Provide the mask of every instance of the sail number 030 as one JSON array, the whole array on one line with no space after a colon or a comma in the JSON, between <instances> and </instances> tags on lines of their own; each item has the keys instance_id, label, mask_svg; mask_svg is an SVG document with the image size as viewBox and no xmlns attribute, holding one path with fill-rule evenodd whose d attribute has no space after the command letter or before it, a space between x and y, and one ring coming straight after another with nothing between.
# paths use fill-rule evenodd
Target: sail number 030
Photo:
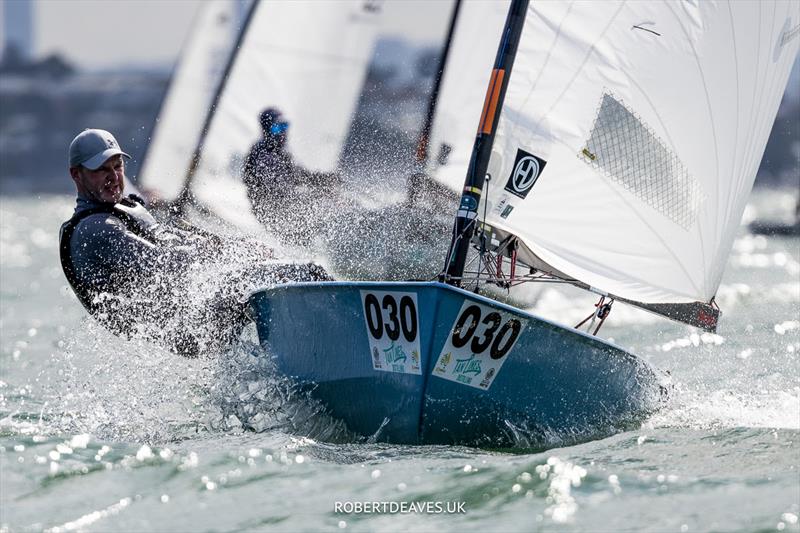
<instances>
[{"instance_id":1,"label":"sail number 030","mask_svg":"<svg viewBox=\"0 0 800 533\"><path fill-rule=\"evenodd\" d=\"M482 318L481 308L475 305L469 305L460 315L453 330L451 341L454 348L461 348L470 343L470 350L476 354L482 354L488 347L490 357L495 360L503 358L513 346L522 329L520 321L514 318L508 320L504 322L502 317L499 313L491 311ZM478 332L479 325L483 325Z\"/></svg>"},{"instance_id":2,"label":"sail number 030","mask_svg":"<svg viewBox=\"0 0 800 533\"><path fill-rule=\"evenodd\" d=\"M392 294L384 294L380 302L374 294L370 293L364 297L364 310L368 328L372 338L381 339L385 334L391 341L397 341L401 334L407 342L414 342L418 333L417 313L413 299L407 295L400 297L399 302Z\"/></svg>"}]
</instances>

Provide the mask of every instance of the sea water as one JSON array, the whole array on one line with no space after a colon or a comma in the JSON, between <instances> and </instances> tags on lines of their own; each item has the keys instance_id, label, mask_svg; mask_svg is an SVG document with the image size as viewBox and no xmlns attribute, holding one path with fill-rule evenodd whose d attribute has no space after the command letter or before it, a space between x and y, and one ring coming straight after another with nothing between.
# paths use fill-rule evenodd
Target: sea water
<instances>
[{"instance_id":1,"label":"sea water","mask_svg":"<svg viewBox=\"0 0 800 533\"><path fill-rule=\"evenodd\" d=\"M737 238L717 300L724 313L718 334L709 334L617 305L601 334L669 372L675 385L670 404L634 430L574 446L539 449L484 450L459 447L394 446L357 439L273 371L251 330L230 350L207 358L184 359L141 341L120 341L87 318L62 276L57 253L57 228L71 213L73 200L65 195L33 198L0 197L0 531L201 531L314 530L393 531L398 530L573 531L800 531L800 310L800 240L793 238L753 236L743 227ZM533 310L571 325L581 321L594 301L550 290L538 296ZM777 216L793 210L796 191L756 193L746 216Z\"/></svg>"}]
</instances>

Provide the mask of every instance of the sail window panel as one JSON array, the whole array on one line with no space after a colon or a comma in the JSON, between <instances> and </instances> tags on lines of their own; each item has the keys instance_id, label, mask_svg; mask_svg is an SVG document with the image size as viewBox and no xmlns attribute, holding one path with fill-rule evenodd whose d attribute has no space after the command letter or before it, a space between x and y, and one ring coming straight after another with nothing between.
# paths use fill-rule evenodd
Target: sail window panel
<instances>
[{"instance_id":1,"label":"sail window panel","mask_svg":"<svg viewBox=\"0 0 800 533\"><path fill-rule=\"evenodd\" d=\"M694 178L672 150L631 110L620 100L607 92L602 96L595 121L585 147L579 155L589 165L686 230L690 229L695 222L704 195L699 182Z\"/></svg>"}]
</instances>

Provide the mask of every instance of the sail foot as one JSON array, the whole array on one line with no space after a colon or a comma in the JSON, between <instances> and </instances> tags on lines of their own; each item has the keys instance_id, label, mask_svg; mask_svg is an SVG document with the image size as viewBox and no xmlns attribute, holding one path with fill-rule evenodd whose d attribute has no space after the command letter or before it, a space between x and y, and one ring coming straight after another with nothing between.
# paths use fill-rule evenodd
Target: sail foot
<instances>
[{"instance_id":1,"label":"sail foot","mask_svg":"<svg viewBox=\"0 0 800 533\"><path fill-rule=\"evenodd\" d=\"M512 233L489 225L482 222L472 241L474 246L484 253L493 255L495 260L483 262L497 267L493 269L496 280L489 280L506 288L523 282L546 281L558 281L570 284L588 291L600 293L588 284L572 277L546 263ZM603 294L608 297L676 321L700 328L709 332L716 332L720 311L713 301L708 303L698 301L686 303L648 303L635 301L610 294ZM514 266L514 271L529 269L529 274L522 276L516 276L516 272L505 272L501 267L503 257L511 259L509 266Z\"/></svg>"},{"instance_id":2,"label":"sail foot","mask_svg":"<svg viewBox=\"0 0 800 533\"><path fill-rule=\"evenodd\" d=\"M711 304L703 302L652 304L631 301L623 299L618 300L668 318L678 322L684 323L704 330L715 334L721 312L717 307Z\"/></svg>"}]
</instances>

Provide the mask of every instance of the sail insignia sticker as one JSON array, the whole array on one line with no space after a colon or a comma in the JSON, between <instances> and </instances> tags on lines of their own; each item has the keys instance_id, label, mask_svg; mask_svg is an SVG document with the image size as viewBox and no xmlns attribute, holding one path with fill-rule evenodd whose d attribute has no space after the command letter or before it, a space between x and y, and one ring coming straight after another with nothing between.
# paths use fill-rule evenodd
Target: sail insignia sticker
<instances>
[{"instance_id":1,"label":"sail insignia sticker","mask_svg":"<svg viewBox=\"0 0 800 533\"><path fill-rule=\"evenodd\" d=\"M497 215L504 219L508 217L515 206L511 202L512 197L507 194L502 194L498 202L493 208L492 212Z\"/></svg>"},{"instance_id":2,"label":"sail insignia sticker","mask_svg":"<svg viewBox=\"0 0 800 533\"><path fill-rule=\"evenodd\" d=\"M542 159L518 148L512 171L504 188L507 191L525 200L527 195L543 171L547 162Z\"/></svg>"}]
</instances>

